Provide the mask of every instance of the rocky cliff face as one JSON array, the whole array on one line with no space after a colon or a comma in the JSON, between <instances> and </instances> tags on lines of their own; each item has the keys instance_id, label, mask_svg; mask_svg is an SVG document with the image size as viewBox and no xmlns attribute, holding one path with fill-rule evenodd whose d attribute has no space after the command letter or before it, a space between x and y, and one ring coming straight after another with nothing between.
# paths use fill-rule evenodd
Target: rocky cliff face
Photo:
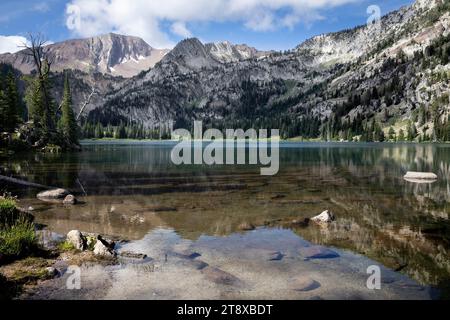
<instances>
[{"instance_id":1,"label":"rocky cliff face","mask_svg":"<svg viewBox=\"0 0 450 320\"><path fill-rule=\"evenodd\" d=\"M84 39L69 40L60 43L52 44L46 47L47 52L50 59L53 63L52 67L54 71L61 71L65 69L79 70L85 72L98 72L116 76L131 77L136 75L142 71L147 70L152 67L164 57L168 50L162 50L154 49L141 39L136 37L123 36L111 33L106 35ZM0 61L10 63L17 69L25 73L30 73L34 67L31 58L26 55L22 51L14 54L6 54L0 55Z\"/></svg>"},{"instance_id":2,"label":"rocky cliff face","mask_svg":"<svg viewBox=\"0 0 450 320\"><path fill-rule=\"evenodd\" d=\"M271 54L271 52L261 51L243 44L238 45L234 45L227 41L222 41L224 42L210 43L205 45L208 52L217 60L222 63L237 62L249 59L260 58Z\"/></svg>"}]
</instances>

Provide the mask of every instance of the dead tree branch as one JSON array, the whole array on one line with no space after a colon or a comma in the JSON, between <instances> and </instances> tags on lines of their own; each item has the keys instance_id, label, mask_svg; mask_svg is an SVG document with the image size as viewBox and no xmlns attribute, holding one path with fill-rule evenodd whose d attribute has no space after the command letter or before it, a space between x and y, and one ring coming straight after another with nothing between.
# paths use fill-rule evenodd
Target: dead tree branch
<instances>
[{"instance_id":1,"label":"dead tree branch","mask_svg":"<svg viewBox=\"0 0 450 320\"><path fill-rule=\"evenodd\" d=\"M79 121L80 118L85 109L90 102L94 94L96 93L95 88L93 88L92 91L88 97L85 101L81 108L79 113L76 118L76 121Z\"/></svg>"}]
</instances>

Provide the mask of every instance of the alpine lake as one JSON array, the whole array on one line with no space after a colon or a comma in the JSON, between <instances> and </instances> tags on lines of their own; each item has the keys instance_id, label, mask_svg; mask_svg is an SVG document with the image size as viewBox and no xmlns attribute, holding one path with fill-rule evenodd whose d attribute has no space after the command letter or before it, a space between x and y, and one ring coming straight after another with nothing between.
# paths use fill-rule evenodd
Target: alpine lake
<instances>
[{"instance_id":1,"label":"alpine lake","mask_svg":"<svg viewBox=\"0 0 450 320\"><path fill-rule=\"evenodd\" d=\"M102 283L89 282L91 287L76 293L66 291L58 281L50 285L52 289L36 295L37 298L65 298L194 299L213 298L348 299L449 299L450 271L450 144L335 143L280 142L280 170L276 176L261 176L259 165L176 165L171 162L170 154L175 142L85 141L82 152L63 154L22 153L0 160L1 174L52 187L67 188L78 198L79 204L70 206L38 200L35 195L41 190L13 185L0 187L18 196L20 206L33 208L35 219L48 233L62 235L74 229L123 239L118 248L147 254L149 259L138 263L125 263L107 268L86 267L85 275ZM414 183L402 179L407 171L435 172L439 179L433 183ZM331 210L337 219L326 226L300 223L306 219L317 215L325 210ZM368 269L372 264L381 267L381 289L372 290L367 287ZM331 255L313 256L307 248L335 253ZM195 252L196 257L184 257L176 252ZM206 273L196 261L200 261L212 269Z\"/></svg>"}]
</instances>

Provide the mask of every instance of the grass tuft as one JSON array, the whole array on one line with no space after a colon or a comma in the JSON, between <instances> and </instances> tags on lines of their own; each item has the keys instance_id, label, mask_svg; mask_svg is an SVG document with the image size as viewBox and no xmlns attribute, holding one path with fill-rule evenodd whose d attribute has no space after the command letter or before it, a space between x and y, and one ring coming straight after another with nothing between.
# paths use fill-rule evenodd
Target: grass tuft
<instances>
[{"instance_id":1,"label":"grass tuft","mask_svg":"<svg viewBox=\"0 0 450 320\"><path fill-rule=\"evenodd\" d=\"M11 257L22 257L33 252L37 250L37 236L35 232L35 228L34 224L26 220L20 219L17 222L11 226L7 226L1 229L0 230L0 253L6 256Z\"/></svg>"},{"instance_id":2,"label":"grass tuft","mask_svg":"<svg viewBox=\"0 0 450 320\"><path fill-rule=\"evenodd\" d=\"M71 251L77 250L76 249L73 244L66 241L65 241L58 244L58 249L64 252Z\"/></svg>"}]
</instances>

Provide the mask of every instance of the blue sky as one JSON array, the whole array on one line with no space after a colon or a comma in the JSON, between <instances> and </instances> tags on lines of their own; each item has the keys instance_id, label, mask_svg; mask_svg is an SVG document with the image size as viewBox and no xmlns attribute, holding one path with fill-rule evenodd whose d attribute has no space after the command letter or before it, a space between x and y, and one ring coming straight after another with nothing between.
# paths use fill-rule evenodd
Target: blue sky
<instances>
[{"instance_id":1,"label":"blue sky","mask_svg":"<svg viewBox=\"0 0 450 320\"><path fill-rule=\"evenodd\" d=\"M383 14L412 3L412 0L323 0L314 2L313 0L260 0L193 0L189 2L182 0L135 0L131 1L119 0L44 0L40 1L22 0L2 0L0 4L0 52L12 47L9 42L16 42L29 32L40 32L53 42L111 32L140 36L154 47L170 47L186 37L194 36L205 42L228 40L234 43L245 43L262 50L272 49L279 50L291 49L306 39L318 34L345 29L366 23L368 18L367 9L368 5L379 5ZM77 10L68 13L67 9L72 7ZM74 17L80 19L72 19L72 24L67 20Z\"/></svg>"}]
</instances>

